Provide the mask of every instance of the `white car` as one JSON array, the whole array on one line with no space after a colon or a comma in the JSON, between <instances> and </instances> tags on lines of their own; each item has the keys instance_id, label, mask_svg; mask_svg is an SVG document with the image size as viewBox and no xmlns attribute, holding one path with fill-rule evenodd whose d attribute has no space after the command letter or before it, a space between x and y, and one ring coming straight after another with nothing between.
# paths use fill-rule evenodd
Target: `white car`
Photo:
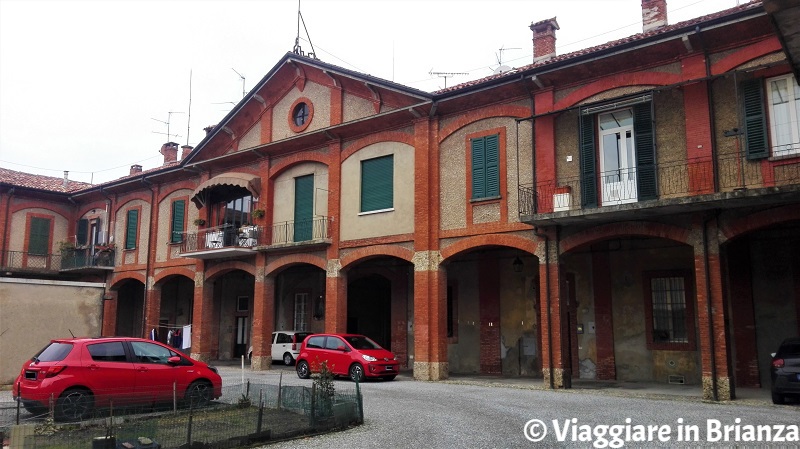
<instances>
[{"instance_id":1,"label":"white car","mask_svg":"<svg viewBox=\"0 0 800 449\"><path fill-rule=\"evenodd\" d=\"M300 351L301 345L305 338L312 334L311 332L299 331L277 331L272 333L271 357L273 361L282 360L284 364L289 366L294 364L296 358ZM248 359L252 359L253 348L251 346L248 351Z\"/></svg>"}]
</instances>

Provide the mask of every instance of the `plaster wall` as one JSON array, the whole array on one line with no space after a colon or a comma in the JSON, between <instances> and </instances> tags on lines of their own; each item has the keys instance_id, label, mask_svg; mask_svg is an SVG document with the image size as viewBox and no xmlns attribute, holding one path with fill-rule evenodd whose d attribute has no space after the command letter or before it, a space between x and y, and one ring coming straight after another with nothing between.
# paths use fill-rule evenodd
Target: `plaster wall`
<instances>
[{"instance_id":1,"label":"plaster wall","mask_svg":"<svg viewBox=\"0 0 800 449\"><path fill-rule=\"evenodd\" d=\"M307 132L325 128L330 126L331 116L331 92L327 87L311 82L306 82L303 92L296 88L291 91L274 106L272 118L273 141L277 141L297 135L289 126L289 122L291 118L291 107L297 99L303 97L308 99L313 107L313 115L308 126L303 132Z\"/></svg>"},{"instance_id":2,"label":"plaster wall","mask_svg":"<svg viewBox=\"0 0 800 449\"><path fill-rule=\"evenodd\" d=\"M190 218L191 210L196 208L189 198L193 192L187 189L183 189L172 192L161 201L158 206L158 220L156 232L156 260L162 262L170 259L172 255L172 248L175 244L171 244L172 222L172 205L174 200L181 199L185 199L184 229L177 230L190 232L189 227L197 228L193 223L194 218Z\"/></svg>"},{"instance_id":3,"label":"plaster wall","mask_svg":"<svg viewBox=\"0 0 800 449\"><path fill-rule=\"evenodd\" d=\"M299 164L288 169L275 178L274 183L273 208L273 223L280 223L294 220L295 192L295 178L308 175L314 175L313 218L328 216L328 168L324 164L308 162Z\"/></svg>"},{"instance_id":4,"label":"plaster wall","mask_svg":"<svg viewBox=\"0 0 800 449\"><path fill-rule=\"evenodd\" d=\"M414 163L414 148L408 145L396 142L380 142L368 146L354 153L341 163L341 194L340 237L342 241L412 233L414 230L414 198L415 186ZM394 202L393 209L384 212L372 213L360 213L361 161L393 154L394 168Z\"/></svg>"},{"instance_id":5,"label":"plaster wall","mask_svg":"<svg viewBox=\"0 0 800 449\"><path fill-rule=\"evenodd\" d=\"M151 218L151 207L148 202L140 200L132 200L121 205L117 211L114 228L113 241L116 245L120 254L117 255L117 260L121 260L125 264L146 264L150 242L149 225ZM125 250L125 240L127 221L127 211L139 207L138 228L136 248Z\"/></svg>"},{"instance_id":6,"label":"plaster wall","mask_svg":"<svg viewBox=\"0 0 800 449\"><path fill-rule=\"evenodd\" d=\"M9 251L23 251L27 242L28 234L28 215L32 214L48 216L52 219L52 229L50 254L59 254L59 243L68 241L74 243L74 236L68 236L68 222L66 218L47 209L41 208L31 208L17 211L11 215L10 224L8 228L10 235L7 241ZM28 257L35 257L32 254Z\"/></svg>"},{"instance_id":7,"label":"plaster wall","mask_svg":"<svg viewBox=\"0 0 800 449\"><path fill-rule=\"evenodd\" d=\"M362 97L350 94L345 92L343 102L343 121L347 122L367 117L376 114L375 109L375 103Z\"/></svg>"}]
</instances>

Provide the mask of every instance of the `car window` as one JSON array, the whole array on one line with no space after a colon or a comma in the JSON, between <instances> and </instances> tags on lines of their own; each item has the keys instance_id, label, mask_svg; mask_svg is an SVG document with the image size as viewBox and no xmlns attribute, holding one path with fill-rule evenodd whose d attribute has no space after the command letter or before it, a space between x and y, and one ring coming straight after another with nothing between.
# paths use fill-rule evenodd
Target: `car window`
<instances>
[{"instance_id":1,"label":"car window","mask_svg":"<svg viewBox=\"0 0 800 449\"><path fill-rule=\"evenodd\" d=\"M794 342L790 343L786 343L781 346L779 350L779 354L784 357L789 356L800 356L800 342L795 343Z\"/></svg>"},{"instance_id":2,"label":"car window","mask_svg":"<svg viewBox=\"0 0 800 449\"><path fill-rule=\"evenodd\" d=\"M169 357L178 355L177 353L159 345L157 345L152 343L135 341L131 343L137 362L144 363L167 364Z\"/></svg>"},{"instance_id":3,"label":"car window","mask_svg":"<svg viewBox=\"0 0 800 449\"><path fill-rule=\"evenodd\" d=\"M312 333L308 333L302 332L304 333L296 333L294 336L294 341L297 343L301 343Z\"/></svg>"},{"instance_id":4,"label":"car window","mask_svg":"<svg viewBox=\"0 0 800 449\"><path fill-rule=\"evenodd\" d=\"M37 354L34 359L44 362L55 362L64 360L74 346L68 343L64 343L52 342Z\"/></svg>"},{"instance_id":5,"label":"car window","mask_svg":"<svg viewBox=\"0 0 800 449\"><path fill-rule=\"evenodd\" d=\"M323 346L324 341L324 337L318 337L310 337L306 343L306 347L309 348L322 348Z\"/></svg>"},{"instance_id":6,"label":"car window","mask_svg":"<svg viewBox=\"0 0 800 449\"><path fill-rule=\"evenodd\" d=\"M327 337L325 348L328 349L335 350L339 348L340 347L345 347L344 341L337 337L333 337L329 336L330 337Z\"/></svg>"},{"instance_id":7,"label":"car window","mask_svg":"<svg viewBox=\"0 0 800 449\"><path fill-rule=\"evenodd\" d=\"M345 338L350 344L355 349L363 350L382 349L379 345L367 337L363 336L350 336Z\"/></svg>"},{"instance_id":8,"label":"car window","mask_svg":"<svg viewBox=\"0 0 800 449\"><path fill-rule=\"evenodd\" d=\"M276 343L281 344L285 344L292 343L292 336L284 333L278 333L278 335Z\"/></svg>"},{"instance_id":9,"label":"car window","mask_svg":"<svg viewBox=\"0 0 800 449\"><path fill-rule=\"evenodd\" d=\"M88 345L87 349L92 357L92 361L121 362L127 362L127 359L122 342L118 341L114 342L107 342Z\"/></svg>"}]
</instances>

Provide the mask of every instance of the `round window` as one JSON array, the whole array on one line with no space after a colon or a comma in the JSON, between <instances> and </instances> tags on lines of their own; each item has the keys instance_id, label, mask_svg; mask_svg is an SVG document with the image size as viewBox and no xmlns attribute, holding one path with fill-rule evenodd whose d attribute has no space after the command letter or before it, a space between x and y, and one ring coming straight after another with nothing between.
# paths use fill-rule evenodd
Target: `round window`
<instances>
[{"instance_id":1,"label":"round window","mask_svg":"<svg viewBox=\"0 0 800 449\"><path fill-rule=\"evenodd\" d=\"M309 110L308 106L305 102L301 102L294 107L293 113L293 117L294 125L299 127L305 125L309 118Z\"/></svg>"},{"instance_id":2,"label":"round window","mask_svg":"<svg viewBox=\"0 0 800 449\"><path fill-rule=\"evenodd\" d=\"M289 126L295 133L304 131L310 124L313 118L314 110L313 105L310 100L304 97L301 97L296 100L291 107L289 119Z\"/></svg>"}]
</instances>

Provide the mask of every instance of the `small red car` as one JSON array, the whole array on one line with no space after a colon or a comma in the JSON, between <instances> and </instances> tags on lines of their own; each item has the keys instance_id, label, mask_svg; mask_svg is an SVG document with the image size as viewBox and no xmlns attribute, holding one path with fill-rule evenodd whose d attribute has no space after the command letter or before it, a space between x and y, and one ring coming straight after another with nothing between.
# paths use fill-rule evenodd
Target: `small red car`
<instances>
[{"instance_id":1,"label":"small red car","mask_svg":"<svg viewBox=\"0 0 800 449\"><path fill-rule=\"evenodd\" d=\"M222 381L216 369L204 363L192 359L168 346L155 341L125 337L102 337L98 338L78 338L53 340L24 365L13 386L13 396L32 414L46 413L52 398L56 419L69 421L87 418L95 407L105 407L111 405L146 404L173 401L173 387L179 399L185 400L193 406L201 406L221 396Z\"/></svg>"},{"instance_id":2,"label":"small red car","mask_svg":"<svg viewBox=\"0 0 800 449\"><path fill-rule=\"evenodd\" d=\"M321 363L325 360L330 371L336 376L348 376L354 381L360 382L368 377L392 380L398 375L399 365L394 354L382 347L366 336L353 334L314 334L304 340L297 358L296 370L299 377L303 379L309 378L312 371L317 372Z\"/></svg>"}]
</instances>

